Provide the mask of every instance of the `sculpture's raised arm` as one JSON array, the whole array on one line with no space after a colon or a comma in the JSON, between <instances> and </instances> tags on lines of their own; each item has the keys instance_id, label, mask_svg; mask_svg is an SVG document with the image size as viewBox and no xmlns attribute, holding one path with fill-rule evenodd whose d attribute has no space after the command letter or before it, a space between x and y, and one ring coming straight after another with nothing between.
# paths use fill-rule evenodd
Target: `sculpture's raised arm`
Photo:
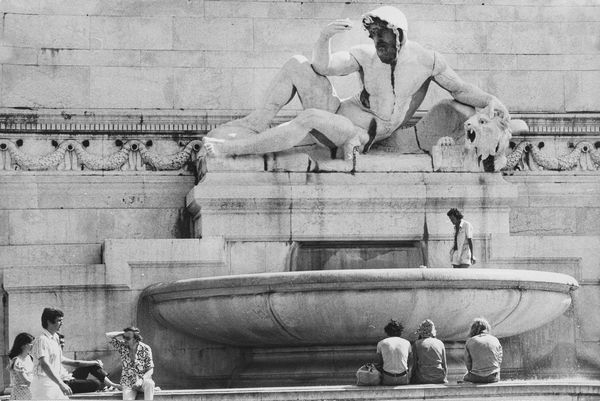
<instances>
[{"instance_id":1,"label":"sculpture's raised arm","mask_svg":"<svg viewBox=\"0 0 600 401\"><path fill-rule=\"evenodd\" d=\"M359 70L360 66L354 57L347 51L342 51L331 54L330 39L337 34L349 31L353 28L349 19L343 20L336 20L328 24L322 31L313 48L312 61L312 66L315 72L324 76L337 76L346 75Z\"/></svg>"}]
</instances>

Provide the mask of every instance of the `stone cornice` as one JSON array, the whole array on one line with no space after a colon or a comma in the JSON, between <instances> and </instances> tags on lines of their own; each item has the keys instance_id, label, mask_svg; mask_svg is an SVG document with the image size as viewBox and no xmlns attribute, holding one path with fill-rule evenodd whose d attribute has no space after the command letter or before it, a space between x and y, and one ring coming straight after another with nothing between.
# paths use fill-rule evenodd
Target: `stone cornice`
<instances>
[{"instance_id":1,"label":"stone cornice","mask_svg":"<svg viewBox=\"0 0 600 401\"><path fill-rule=\"evenodd\" d=\"M54 112L19 111L0 109L0 133L82 133L143 134L147 133L158 134L203 134L222 123L244 116L245 112L236 113L217 111L205 111L192 114L187 111L175 111L171 113L147 111L140 112L120 113L79 111L73 112L58 111ZM559 114L553 113L523 114L515 113L511 117L525 120L529 127L529 135L553 136L558 135L565 136L600 135L600 113L570 113ZM287 121L295 116L296 112L288 111L279 115L274 122L275 124ZM407 125L415 124L425 113L419 111Z\"/></svg>"}]
</instances>

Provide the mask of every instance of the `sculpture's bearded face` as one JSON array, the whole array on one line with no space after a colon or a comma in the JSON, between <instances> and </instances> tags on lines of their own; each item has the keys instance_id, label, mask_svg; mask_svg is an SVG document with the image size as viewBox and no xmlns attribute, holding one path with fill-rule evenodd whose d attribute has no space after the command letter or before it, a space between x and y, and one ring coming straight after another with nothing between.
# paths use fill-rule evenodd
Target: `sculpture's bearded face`
<instances>
[{"instance_id":1,"label":"sculpture's bearded face","mask_svg":"<svg viewBox=\"0 0 600 401\"><path fill-rule=\"evenodd\" d=\"M380 59L383 63L390 64L396 59L397 53L397 49L396 45L397 41L395 33L392 29L387 27L383 21L376 21L369 25L367 29L370 37L374 42L377 54Z\"/></svg>"},{"instance_id":2,"label":"sculpture's bearded face","mask_svg":"<svg viewBox=\"0 0 600 401\"><path fill-rule=\"evenodd\" d=\"M508 149L511 136L511 131L509 127L509 120L500 115L495 115L490 119L488 109L484 109L475 114L464 123L465 137L465 148L474 150L478 157L478 161L483 163L485 171L498 171L506 165L506 150Z\"/></svg>"}]
</instances>

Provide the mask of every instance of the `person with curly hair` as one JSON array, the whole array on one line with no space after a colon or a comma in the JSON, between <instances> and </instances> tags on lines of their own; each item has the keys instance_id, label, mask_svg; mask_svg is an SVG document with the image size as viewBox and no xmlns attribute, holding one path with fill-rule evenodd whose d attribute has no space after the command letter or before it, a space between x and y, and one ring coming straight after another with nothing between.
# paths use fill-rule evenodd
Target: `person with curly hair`
<instances>
[{"instance_id":1,"label":"person with curly hair","mask_svg":"<svg viewBox=\"0 0 600 401\"><path fill-rule=\"evenodd\" d=\"M378 366L382 376L382 385L403 385L409 383L410 371L412 367L412 353L410 341L400 337L403 331L403 326L397 321L392 319L383 329L388 337L380 341L377 345Z\"/></svg>"},{"instance_id":2,"label":"person with curly hair","mask_svg":"<svg viewBox=\"0 0 600 401\"><path fill-rule=\"evenodd\" d=\"M413 354L414 358L412 379L410 383L417 384L438 384L447 383L447 374L446 353L444 343L436 338L436 331L434 323L431 320L427 319L421 323L417 332L418 338L413 345Z\"/></svg>"},{"instance_id":3,"label":"person with curly hair","mask_svg":"<svg viewBox=\"0 0 600 401\"><path fill-rule=\"evenodd\" d=\"M465 344L464 359L466 366L467 372L462 380L474 383L491 383L500 381L500 372L503 353L502 347L498 339L494 336L490 334L491 327L488 321L484 318L476 318L472 323L468 339Z\"/></svg>"},{"instance_id":4,"label":"person with curly hair","mask_svg":"<svg viewBox=\"0 0 600 401\"><path fill-rule=\"evenodd\" d=\"M28 333L24 332L18 334L15 339L12 347L9 353L9 363L7 367L10 374L10 379L12 390L10 400L32 400L30 388L33 370L33 359L30 354L34 337Z\"/></svg>"},{"instance_id":5,"label":"person with curly hair","mask_svg":"<svg viewBox=\"0 0 600 401\"><path fill-rule=\"evenodd\" d=\"M143 339L138 328L131 326L119 331L105 333L110 340L110 344L117 350L120 355L122 363L122 373L120 385L122 386L123 396L122 400L135 400L138 392L144 392L144 400L153 400L155 383L152 379L154 368L152 353L150 346L142 342Z\"/></svg>"}]
</instances>

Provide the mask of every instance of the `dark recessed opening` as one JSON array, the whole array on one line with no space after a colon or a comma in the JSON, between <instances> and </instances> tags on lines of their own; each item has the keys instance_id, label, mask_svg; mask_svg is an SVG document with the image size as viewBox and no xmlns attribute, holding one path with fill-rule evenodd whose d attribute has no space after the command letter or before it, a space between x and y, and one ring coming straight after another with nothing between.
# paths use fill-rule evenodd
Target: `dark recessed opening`
<instances>
[{"instance_id":1,"label":"dark recessed opening","mask_svg":"<svg viewBox=\"0 0 600 401\"><path fill-rule=\"evenodd\" d=\"M421 248L420 241L320 241L318 242L298 242L291 258L290 271L327 270L350 269L373 269L396 268L416 268L423 264L423 253Z\"/></svg>"}]
</instances>

